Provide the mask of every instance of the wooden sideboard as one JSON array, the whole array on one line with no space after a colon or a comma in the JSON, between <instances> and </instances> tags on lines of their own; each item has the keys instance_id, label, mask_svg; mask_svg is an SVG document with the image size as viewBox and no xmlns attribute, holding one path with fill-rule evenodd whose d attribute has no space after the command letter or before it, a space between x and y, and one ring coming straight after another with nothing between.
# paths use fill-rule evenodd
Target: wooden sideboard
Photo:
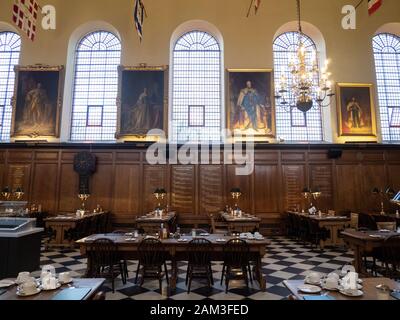
<instances>
[{"instance_id":1,"label":"wooden sideboard","mask_svg":"<svg viewBox=\"0 0 400 320\"><path fill-rule=\"evenodd\" d=\"M178 224L209 224L207 213L217 213L228 204L233 205L229 190L233 187L239 187L244 194L239 200L240 207L246 212L253 214L262 219L261 230L278 231L281 223L281 213L293 208L302 201L300 193L310 176L311 186L319 186L324 196L317 203L322 210L350 210L355 212L379 210L379 203L371 195L372 188L390 186L396 190L400 190L400 146L392 145L329 145L306 145L268 144L256 145L254 172L248 176L235 176L236 165L183 165L177 164L149 165L146 160L147 146L132 144L46 144L38 145L16 144L0 144L0 186L11 185L16 171L25 191L24 200L41 204L43 209L54 215L60 212L74 212L81 205L77 196L78 184L78 177L73 168L73 159L78 151L92 151L97 157L97 170L90 180L92 195L86 205L92 210L98 203L106 210L112 212L114 222L120 224L134 223L136 216L152 211L156 203L153 194L156 188L163 187L168 191L167 200L171 209L177 212L179 216ZM339 159L331 159L328 152L332 149L341 149L344 153ZM385 203L386 209L391 204Z\"/></svg>"}]
</instances>

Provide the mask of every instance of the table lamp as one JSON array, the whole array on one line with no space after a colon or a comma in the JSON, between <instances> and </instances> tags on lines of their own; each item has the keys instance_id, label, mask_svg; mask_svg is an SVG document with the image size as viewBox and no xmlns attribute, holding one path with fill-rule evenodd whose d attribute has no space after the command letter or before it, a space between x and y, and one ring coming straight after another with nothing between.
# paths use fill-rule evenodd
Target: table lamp
<instances>
[{"instance_id":1,"label":"table lamp","mask_svg":"<svg viewBox=\"0 0 400 320\"><path fill-rule=\"evenodd\" d=\"M395 192L392 188L388 187L385 191L376 187L372 190L372 194L376 196L379 196L379 198L381 209L381 215L385 215L384 204L385 197L387 197L391 200L395 193Z\"/></svg>"},{"instance_id":2,"label":"table lamp","mask_svg":"<svg viewBox=\"0 0 400 320\"><path fill-rule=\"evenodd\" d=\"M157 210L162 210L161 203L164 199L165 198L167 193L165 189L161 188L157 188L153 193L155 197L156 198L158 203L156 209Z\"/></svg>"},{"instance_id":3,"label":"table lamp","mask_svg":"<svg viewBox=\"0 0 400 320\"><path fill-rule=\"evenodd\" d=\"M234 210L236 211L240 210L239 206L238 205L238 201L242 194L240 188L232 188L230 191L231 196L235 203L234 206Z\"/></svg>"}]
</instances>

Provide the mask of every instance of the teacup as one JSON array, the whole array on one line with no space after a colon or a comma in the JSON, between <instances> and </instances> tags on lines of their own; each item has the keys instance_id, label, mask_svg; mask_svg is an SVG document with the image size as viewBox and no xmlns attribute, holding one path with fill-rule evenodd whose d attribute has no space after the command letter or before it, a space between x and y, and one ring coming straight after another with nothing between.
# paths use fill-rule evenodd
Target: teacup
<instances>
[{"instance_id":1,"label":"teacup","mask_svg":"<svg viewBox=\"0 0 400 320\"><path fill-rule=\"evenodd\" d=\"M19 286L21 293L26 294L31 294L36 293L37 289L37 285L35 281L30 280L28 281L23 283Z\"/></svg>"},{"instance_id":2,"label":"teacup","mask_svg":"<svg viewBox=\"0 0 400 320\"><path fill-rule=\"evenodd\" d=\"M339 284L339 283L338 279L331 277L332 278L327 278L325 281L325 287L329 289L337 289Z\"/></svg>"},{"instance_id":3,"label":"teacup","mask_svg":"<svg viewBox=\"0 0 400 320\"><path fill-rule=\"evenodd\" d=\"M313 284L315 284L320 283L321 279L321 274L317 272L310 272L306 277L306 282Z\"/></svg>"},{"instance_id":4,"label":"teacup","mask_svg":"<svg viewBox=\"0 0 400 320\"><path fill-rule=\"evenodd\" d=\"M21 284L27 282L30 278L30 272L20 272L18 275L16 282L16 283Z\"/></svg>"},{"instance_id":5,"label":"teacup","mask_svg":"<svg viewBox=\"0 0 400 320\"><path fill-rule=\"evenodd\" d=\"M333 272L329 274L328 274L327 278L330 279L335 279L338 283L340 279L340 278L339 274L338 274L334 272Z\"/></svg>"},{"instance_id":6,"label":"teacup","mask_svg":"<svg viewBox=\"0 0 400 320\"><path fill-rule=\"evenodd\" d=\"M59 281L62 283L68 283L72 281L72 280L71 276L69 272L64 272L59 274Z\"/></svg>"},{"instance_id":7,"label":"teacup","mask_svg":"<svg viewBox=\"0 0 400 320\"><path fill-rule=\"evenodd\" d=\"M53 290L57 288L57 280L54 276L53 278L50 274L50 276L47 276L43 279L42 284L43 289L48 290Z\"/></svg>"}]
</instances>

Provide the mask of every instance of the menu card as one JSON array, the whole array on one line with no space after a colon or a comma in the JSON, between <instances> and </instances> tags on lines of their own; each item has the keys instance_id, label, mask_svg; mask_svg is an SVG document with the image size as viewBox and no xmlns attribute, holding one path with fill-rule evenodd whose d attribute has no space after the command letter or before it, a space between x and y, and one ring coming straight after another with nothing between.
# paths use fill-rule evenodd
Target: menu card
<instances>
[{"instance_id":1,"label":"menu card","mask_svg":"<svg viewBox=\"0 0 400 320\"><path fill-rule=\"evenodd\" d=\"M82 300L88 295L91 290L91 288L68 288L70 289L65 289L60 292L55 296L54 296L52 300L59 300L74 301L78 301Z\"/></svg>"}]
</instances>

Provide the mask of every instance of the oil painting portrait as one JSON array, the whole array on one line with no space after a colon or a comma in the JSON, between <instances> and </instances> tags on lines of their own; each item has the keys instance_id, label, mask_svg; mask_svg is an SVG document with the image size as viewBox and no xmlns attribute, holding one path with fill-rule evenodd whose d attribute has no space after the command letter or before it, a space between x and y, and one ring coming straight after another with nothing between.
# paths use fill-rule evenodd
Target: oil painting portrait
<instances>
[{"instance_id":1,"label":"oil painting portrait","mask_svg":"<svg viewBox=\"0 0 400 320\"><path fill-rule=\"evenodd\" d=\"M146 135L151 129L164 129L166 106L166 92L167 88L166 81L167 73L164 67L147 68L125 68L120 71L120 98L119 117L119 131L118 136L137 136Z\"/></svg>"},{"instance_id":2,"label":"oil painting portrait","mask_svg":"<svg viewBox=\"0 0 400 320\"><path fill-rule=\"evenodd\" d=\"M256 136L274 137L275 133L274 111L272 95L273 87L272 70L261 70L228 70L229 75L228 114L228 128L232 131L240 131L242 135L250 134Z\"/></svg>"},{"instance_id":3,"label":"oil painting portrait","mask_svg":"<svg viewBox=\"0 0 400 320\"><path fill-rule=\"evenodd\" d=\"M14 108L12 128L12 136L24 136L37 137L41 136L48 137L59 137L59 122L62 94L62 83L63 67L16 67L16 89L14 99Z\"/></svg>"},{"instance_id":4,"label":"oil painting portrait","mask_svg":"<svg viewBox=\"0 0 400 320\"><path fill-rule=\"evenodd\" d=\"M342 136L376 136L376 128L375 109L373 101L372 89L372 85L368 84L347 84L339 83L337 87L338 99L339 135Z\"/></svg>"}]
</instances>

